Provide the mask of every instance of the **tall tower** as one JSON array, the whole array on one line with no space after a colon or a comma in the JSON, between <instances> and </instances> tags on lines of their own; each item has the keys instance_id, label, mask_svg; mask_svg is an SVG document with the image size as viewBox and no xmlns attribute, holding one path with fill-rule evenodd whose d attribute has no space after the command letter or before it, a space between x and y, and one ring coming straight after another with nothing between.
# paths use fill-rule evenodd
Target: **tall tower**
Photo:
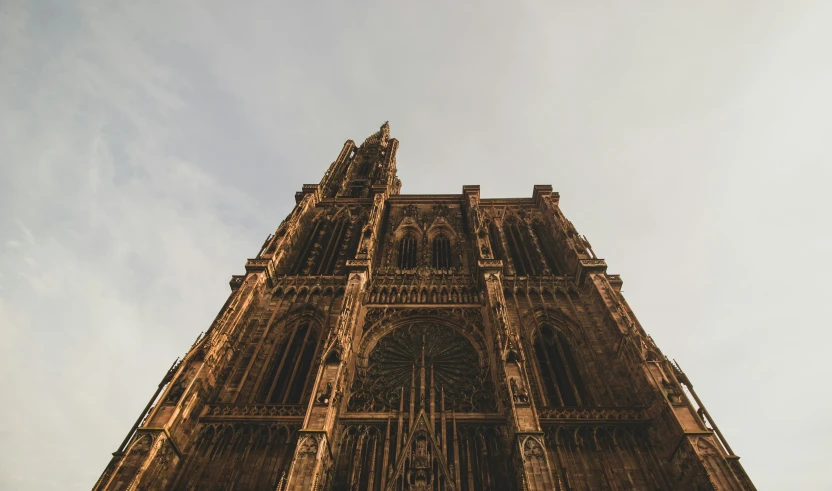
<instances>
[{"instance_id":1,"label":"tall tower","mask_svg":"<svg viewBox=\"0 0 832 491\"><path fill-rule=\"evenodd\" d=\"M749 490L755 488L678 365L668 360L645 332L621 294L622 278L606 273L606 265L558 208L559 195L546 185L535 186L531 198L482 199L477 186L464 186L460 195L401 195L395 157L398 145L386 123L359 146L348 140L318 185L304 185L294 209L246 266L246 274L231 277L231 294L209 329L170 370L94 487L98 490L460 490Z\"/></svg>"}]
</instances>

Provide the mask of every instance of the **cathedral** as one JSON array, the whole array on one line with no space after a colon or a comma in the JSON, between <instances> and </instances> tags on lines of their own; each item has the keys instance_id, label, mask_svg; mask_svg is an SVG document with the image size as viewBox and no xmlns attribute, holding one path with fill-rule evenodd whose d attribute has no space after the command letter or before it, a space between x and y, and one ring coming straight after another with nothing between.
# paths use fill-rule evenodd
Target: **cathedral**
<instances>
[{"instance_id":1,"label":"cathedral","mask_svg":"<svg viewBox=\"0 0 832 491\"><path fill-rule=\"evenodd\" d=\"M463 186L460 195L402 195L396 168L397 142L387 123L360 144L348 140L319 183L301 186L294 209L230 283L231 293L210 327L169 370L93 488L97 490L232 490L236 491L367 490L473 491L478 490L751 490L756 489L679 365L667 358L646 333L621 294L622 283L559 209L559 196L549 185L535 185L529 198L483 199L478 185Z\"/></svg>"}]
</instances>

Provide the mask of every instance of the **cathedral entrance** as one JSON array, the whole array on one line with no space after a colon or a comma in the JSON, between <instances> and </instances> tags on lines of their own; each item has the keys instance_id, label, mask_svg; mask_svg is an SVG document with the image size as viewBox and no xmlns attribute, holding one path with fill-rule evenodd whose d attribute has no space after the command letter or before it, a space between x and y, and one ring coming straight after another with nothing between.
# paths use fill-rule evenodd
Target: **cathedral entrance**
<instances>
[{"instance_id":1,"label":"cathedral entrance","mask_svg":"<svg viewBox=\"0 0 832 491\"><path fill-rule=\"evenodd\" d=\"M488 364L469 338L458 329L431 319L414 320L386 331L373 343L368 343L365 362L357 367L344 420L356 421L342 426L339 455L332 489L457 490L457 482L463 490L486 489L513 489L513 481L509 478L505 438L500 429L493 383Z\"/></svg>"}]
</instances>

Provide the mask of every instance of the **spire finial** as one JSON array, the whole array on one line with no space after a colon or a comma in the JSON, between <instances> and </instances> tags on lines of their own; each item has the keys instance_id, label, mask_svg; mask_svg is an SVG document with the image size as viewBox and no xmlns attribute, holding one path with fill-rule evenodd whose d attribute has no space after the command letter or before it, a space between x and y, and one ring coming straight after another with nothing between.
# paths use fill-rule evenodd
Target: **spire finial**
<instances>
[{"instance_id":1,"label":"spire finial","mask_svg":"<svg viewBox=\"0 0 832 491\"><path fill-rule=\"evenodd\" d=\"M378 131L369 136L365 141L365 144L369 143L372 144L380 144L385 147L390 137L390 130L389 121L385 121Z\"/></svg>"}]
</instances>

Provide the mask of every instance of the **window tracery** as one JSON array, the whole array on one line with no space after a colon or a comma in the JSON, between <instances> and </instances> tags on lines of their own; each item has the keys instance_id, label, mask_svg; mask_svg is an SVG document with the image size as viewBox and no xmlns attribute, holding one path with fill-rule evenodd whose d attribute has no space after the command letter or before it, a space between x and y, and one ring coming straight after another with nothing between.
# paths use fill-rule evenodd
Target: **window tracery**
<instances>
[{"instance_id":1,"label":"window tracery","mask_svg":"<svg viewBox=\"0 0 832 491\"><path fill-rule=\"evenodd\" d=\"M560 275L560 269L557 262L555 253L556 249L553 239L543 223L538 220L535 220L532 225L532 231L536 237L541 248L545 261L553 275Z\"/></svg>"},{"instance_id":2,"label":"window tracery","mask_svg":"<svg viewBox=\"0 0 832 491\"><path fill-rule=\"evenodd\" d=\"M432 240L432 266L436 269L450 269L452 264L451 248L450 241L444 233L441 233Z\"/></svg>"},{"instance_id":3,"label":"window tracery","mask_svg":"<svg viewBox=\"0 0 832 491\"><path fill-rule=\"evenodd\" d=\"M226 489L230 482L234 482L234 489L273 489L287 472L292 458L297 440L299 425L267 424L246 424L240 425L221 423L207 425L203 427L172 489L179 490L206 489Z\"/></svg>"},{"instance_id":4,"label":"window tracery","mask_svg":"<svg viewBox=\"0 0 832 491\"><path fill-rule=\"evenodd\" d=\"M486 371L480 366L479 356L467 338L453 329L432 322L422 321L397 328L381 338L369 355L367 365L356 375L348 407L349 411L386 411L399 409L401 403L417 407L429 407L431 401L439 405L438 395L444 388L444 404L449 409L466 412L487 412L496 410L493 388Z\"/></svg>"},{"instance_id":5,"label":"window tracery","mask_svg":"<svg viewBox=\"0 0 832 491\"><path fill-rule=\"evenodd\" d=\"M494 259L505 260L505 254L499 230L497 226L492 222L490 222L488 227L490 243L491 243L491 248L493 252Z\"/></svg>"},{"instance_id":6,"label":"window tracery","mask_svg":"<svg viewBox=\"0 0 832 491\"><path fill-rule=\"evenodd\" d=\"M376 490L381 488L381 475L384 471L382 463L383 459L384 436L382 428L376 425L359 424L346 426L341 433L339 457L336 463L332 489L336 491L346 491L351 489Z\"/></svg>"},{"instance_id":7,"label":"window tracery","mask_svg":"<svg viewBox=\"0 0 832 491\"><path fill-rule=\"evenodd\" d=\"M338 273L342 267L345 260L353 258L357 244L360 229L359 224L360 220L348 214L332 219L320 219L315 221L311 231L298 252L291 270L292 275L332 275Z\"/></svg>"},{"instance_id":8,"label":"window tracery","mask_svg":"<svg viewBox=\"0 0 832 491\"><path fill-rule=\"evenodd\" d=\"M642 428L621 426L582 426L576 427L548 426L544 428L546 444L551 451L551 458L556 464L554 468L568 489L642 489L647 490L672 489L660 462L646 441L646 436Z\"/></svg>"},{"instance_id":9,"label":"window tracery","mask_svg":"<svg viewBox=\"0 0 832 491\"><path fill-rule=\"evenodd\" d=\"M313 328L309 321L296 322L290 331L284 335L274 352L278 353L267 368L262 378L255 402L271 404L298 404L305 398L308 381L313 363L321 341L318 329Z\"/></svg>"},{"instance_id":10,"label":"window tracery","mask_svg":"<svg viewBox=\"0 0 832 491\"><path fill-rule=\"evenodd\" d=\"M528 229L523 222L520 222L513 217L503 224L503 231L515 271L517 276L537 275L542 274L543 268L528 231Z\"/></svg>"},{"instance_id":11,"label":"window tracery","mask_svg":"<svg viewBox=\"0 0 832 491\"><path fill-rule=\"evenodd\" d=\"M418 241L415 235L411 233L409 233L400 240L399 246L398 267L403 270L416 269L418 256Z\"/></svg>"},{"instance_id":12,"label":"window tracery","mask_svg":"<svg viewBox=\"0 0 832 491\"><path fill-rule=\"evenodd\" d=\"M542 325L534 341L534 350L540 376L540 381L543 386L545 399L544 405L555 406L580 406L589 404L589 398L570 345L562 332L547 325Z\"/></svg>"}]
</instances>

